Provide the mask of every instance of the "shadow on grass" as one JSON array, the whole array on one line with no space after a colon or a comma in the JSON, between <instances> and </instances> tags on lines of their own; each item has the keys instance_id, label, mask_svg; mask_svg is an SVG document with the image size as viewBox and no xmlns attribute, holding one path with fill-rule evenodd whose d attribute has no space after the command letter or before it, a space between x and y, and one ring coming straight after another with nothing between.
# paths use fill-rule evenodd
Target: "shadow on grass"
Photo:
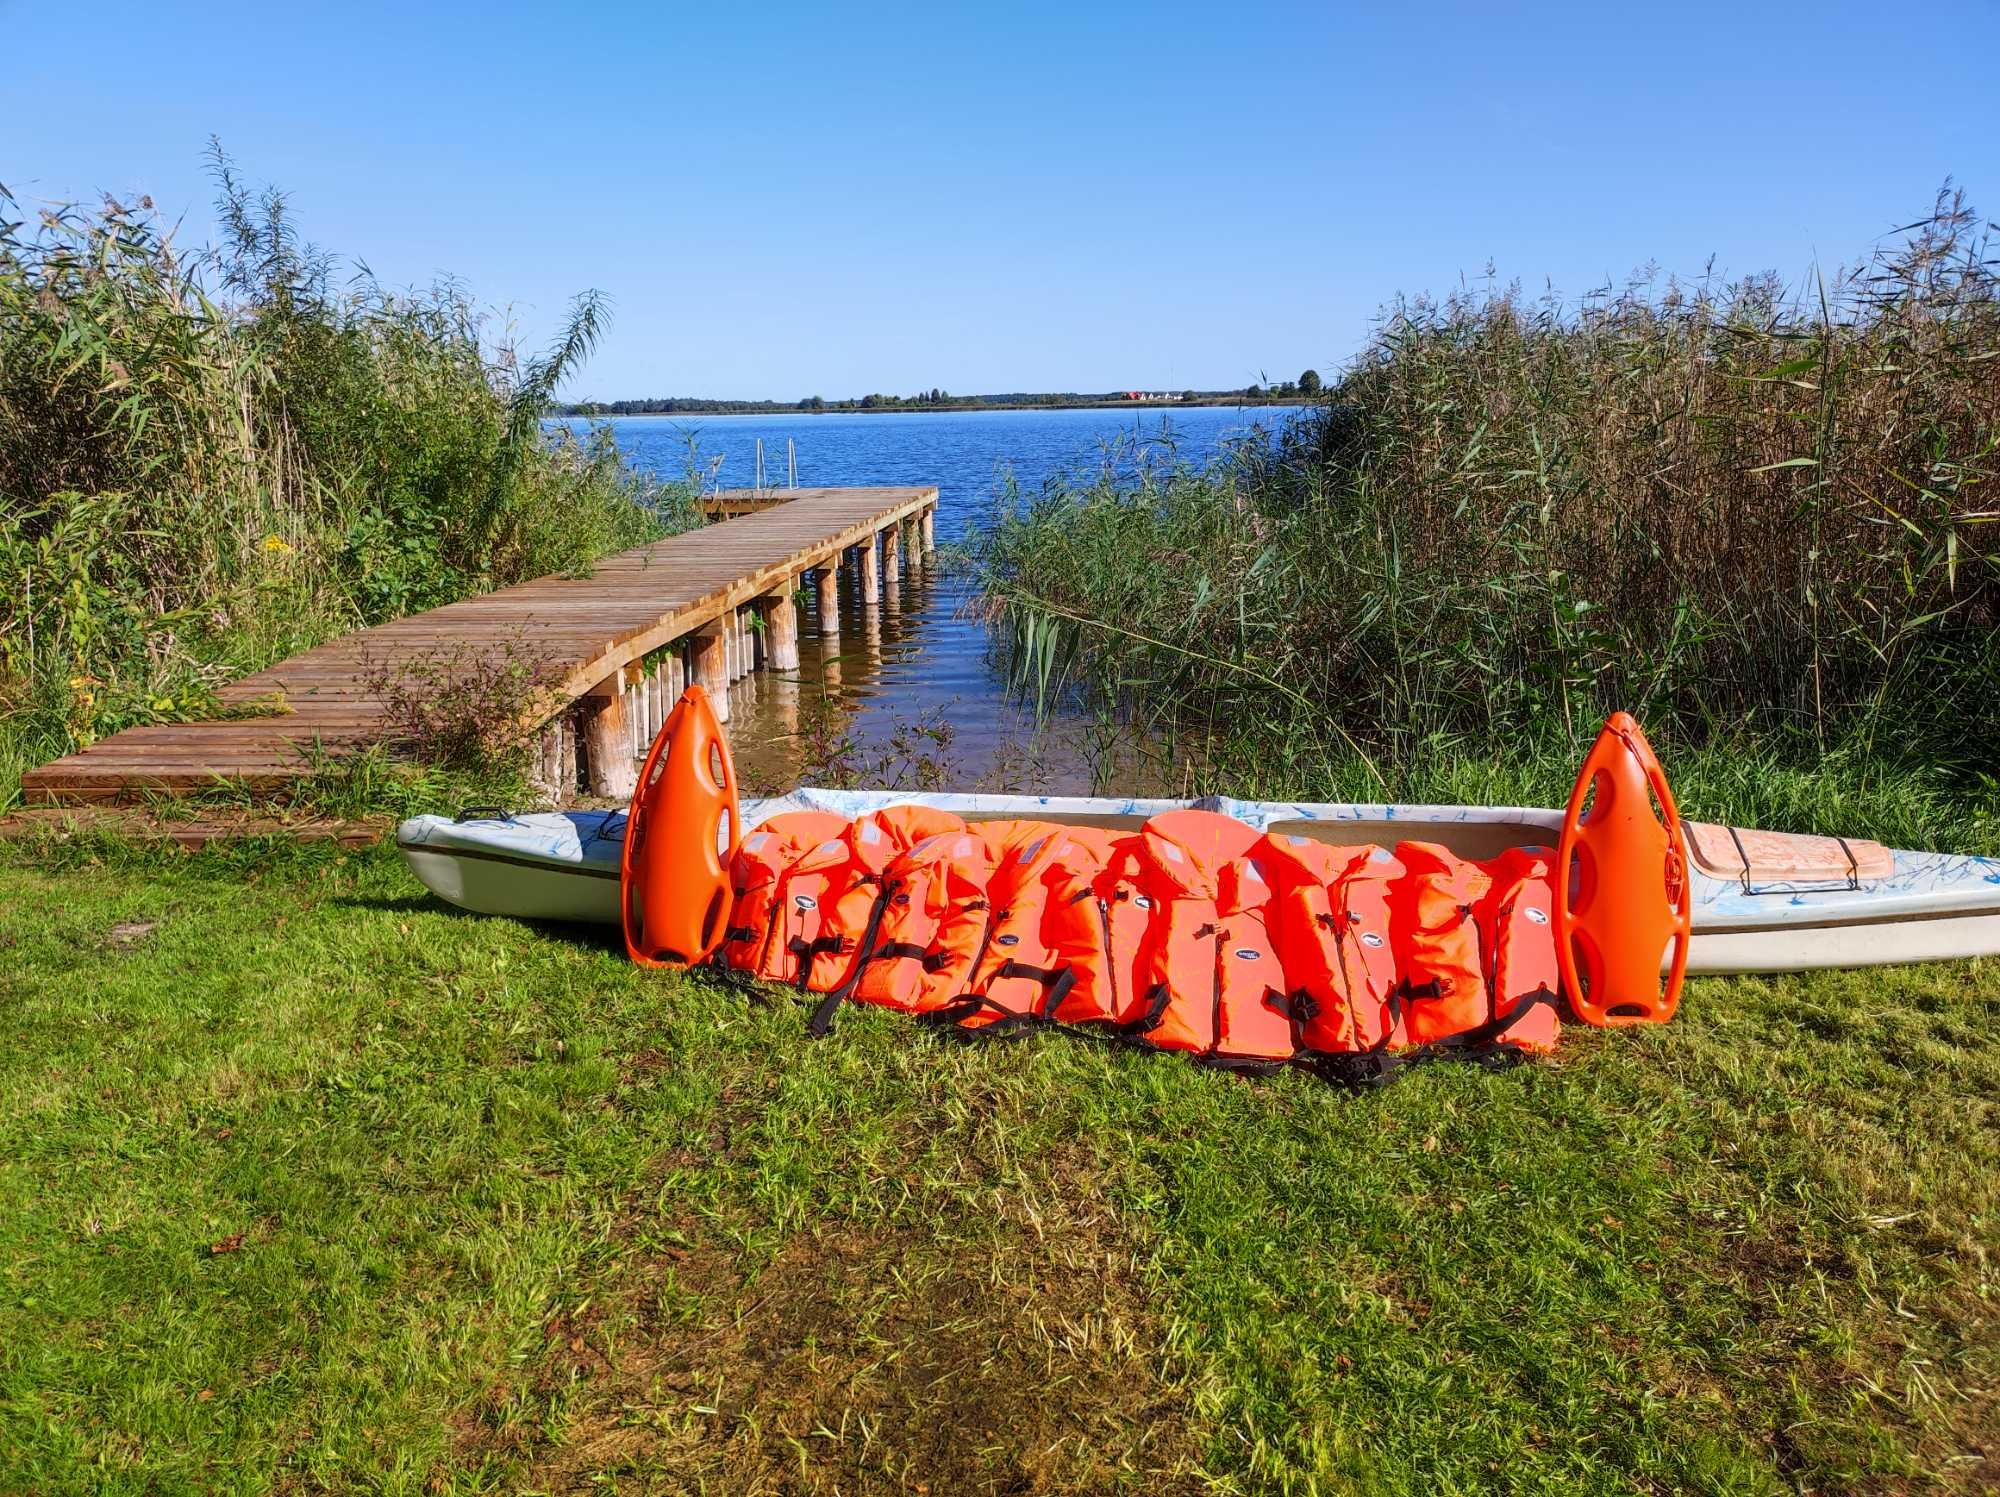
<instances>
[{"instance_id":1,"label":"shadow on grass","mask_svg":"<svg viewBox=\"0 0 2000 1497\"><path fill-rule=\"evenodd\" d=\"M332 907L381 914L408 914L441 915L460 921L505 923L579 947L623 956L624 950L622 935L615 926L570 921L536 920L500 914L481 913L456 906L432 893L388 896L342 895L327 901Z\"/></svg>"}]
</instances>

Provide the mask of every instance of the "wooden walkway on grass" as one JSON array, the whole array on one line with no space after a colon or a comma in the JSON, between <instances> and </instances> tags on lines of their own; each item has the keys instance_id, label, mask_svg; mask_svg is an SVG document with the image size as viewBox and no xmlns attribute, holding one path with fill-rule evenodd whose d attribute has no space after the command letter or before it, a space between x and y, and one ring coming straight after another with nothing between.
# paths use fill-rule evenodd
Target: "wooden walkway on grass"
<instances>
[{"instance_id":1,"label":"wooden walkway on grass","mask_svg":"<svg viewBox=\"0 0 2000 1497\"><path fill-rule=\"evenodd\" d=\"M822 634L838 633L838 570L844 562L855 571L864 606L880 603L885 569L893 583L902 564L917 568L933 545L936 487L738 491L715 496L719 509L739 500L748 513L603 559L584 578L545 577L338 638L234 683L218 694L224 705L268 714L128 729L27 773L21 785L28 806L130 800L230 787L258 797L277 794L338 756L396 736L399 726L389 697L422 690L425 680L532 663L542 684L525 714L539 729L539 780L559 799L583 785L599 795L629 795L638 758L687 680L702 681L726 716L728 684L758 667L798 668L796 597L810 580Z\"/></svg>"}]
</instances>

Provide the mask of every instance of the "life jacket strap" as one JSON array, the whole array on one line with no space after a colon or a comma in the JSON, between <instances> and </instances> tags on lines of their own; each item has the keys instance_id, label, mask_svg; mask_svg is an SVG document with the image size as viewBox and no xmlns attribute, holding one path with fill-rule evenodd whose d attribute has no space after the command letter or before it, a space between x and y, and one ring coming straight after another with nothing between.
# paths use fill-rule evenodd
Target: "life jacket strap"
<instances>
[{"instance_id":1,"label":"life jacket strap","mask_svg":"<svg viewBox=\"0 0 2000 1497\"><path fill-rule=\"evenodd\" d=\"M874 879L881 889L872 904L863 933L858 943L849 944L849 938L838 936L824 936L812 943L815 952L822 950L837 953L853 949L856 944L864 953L874 946L885 911L896 886ZM847 980L828 993L816 1007L808 1022L807 1031L811 1039L823 1038L830 1030L834 1014L858 982L866 962L857 961ZM803 964L799 987L805 989L810 962Z\"/></svg>"},{"instance_id":2,"label":"life jacket strap","mask_svg":"<svg viewBox=\"0 0 2000 1497\"><path fill-rule=\"evenodd\" d=\"M1271 988L1266 995L1267 1004L1275 1013L1297 1024L1308 1022L1317 1017L1322 1010L1318 1001L1302 988L1287 995Z\"/></svg>"},{"instance_id":3,"label":"life jacket strap","mask_svg":"<svg viewBox=\"0 0 2000 1497\"><path fill-rule=\"evenodd\" d=\"M1172 993L1168 983L1162 982L1156 985L1150 996L1145 1010L1127 1025L1127 1032L1135 1036L1143 1036L1149 1034L1161 1024L1172 999Z\"/></svg>"}]
</instances>

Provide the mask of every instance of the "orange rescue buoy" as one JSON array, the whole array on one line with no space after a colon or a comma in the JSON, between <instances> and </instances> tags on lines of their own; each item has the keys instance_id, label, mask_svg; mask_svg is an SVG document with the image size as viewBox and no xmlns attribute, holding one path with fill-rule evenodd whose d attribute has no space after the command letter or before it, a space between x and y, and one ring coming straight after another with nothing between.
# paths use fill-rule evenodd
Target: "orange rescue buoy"
<instances>
[{"instance_id":1,"label":"orange rescue buoy","mask_svg":"<svg viewBox=\"0 0 2000 1497\"><path fill-rule=\"evenodd\" d=\"M1620 711L1609 718L1581 768L1566 811L1552 876L1557 962L1571 1009L1585 1021L1601 1027L1670 1020L1677 1006L1691 941L1691 890L1685 834L1662 768L1634 717Z\"/></svg>"},{"instance_id":2,"label":"orange rescue buoy","mask_svg":"<svg viewBox=\"0 0 2000 1497\"><path fill-rule=\"evenodd\" d=\"M737 786L726 738L701 685L689 685L659 731L644 762L629 809L621 865L621 905L626 948L633 962L646 967L687 967L706 960L724 941L732 896L729 874L740 836Z\"/></svg>"}]
</instances>

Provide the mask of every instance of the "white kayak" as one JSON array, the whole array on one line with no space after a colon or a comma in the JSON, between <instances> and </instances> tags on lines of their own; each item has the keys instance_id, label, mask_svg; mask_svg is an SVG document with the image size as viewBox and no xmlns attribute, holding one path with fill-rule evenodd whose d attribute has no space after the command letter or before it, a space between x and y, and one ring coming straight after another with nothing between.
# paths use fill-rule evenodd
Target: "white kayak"
<instances>
[{"instance_id":1,"label":"white kayak","mask_svg":"<svg viewBox=\"0 0 2000 1497\"><path fill-rule=\"evenodd\" d=\"M1687 970L1710 974L1804 970L2000 955L2000 860L1890 849L1871 841L1779 833L1689 822L1693 937ZM1228 814L1256 827L1341 844L1434 841L1467 858L1487 859L1512 846L1554 846L1564 820L1562 811L1535 808L1345 803L1248 802L1214 796L1197 801L969 794L927 794L802 788L780 798L742 803L745 828L781 812L816 808L851 818L892 805L920 803L973 819L1020 818L1134 829L1154 814L1191 805ZM621 810L413 817L399 827L398 844L415 875L440 898L467 910L515 917L617 924L625 815Z\"/></svg>"}]
</instances>

